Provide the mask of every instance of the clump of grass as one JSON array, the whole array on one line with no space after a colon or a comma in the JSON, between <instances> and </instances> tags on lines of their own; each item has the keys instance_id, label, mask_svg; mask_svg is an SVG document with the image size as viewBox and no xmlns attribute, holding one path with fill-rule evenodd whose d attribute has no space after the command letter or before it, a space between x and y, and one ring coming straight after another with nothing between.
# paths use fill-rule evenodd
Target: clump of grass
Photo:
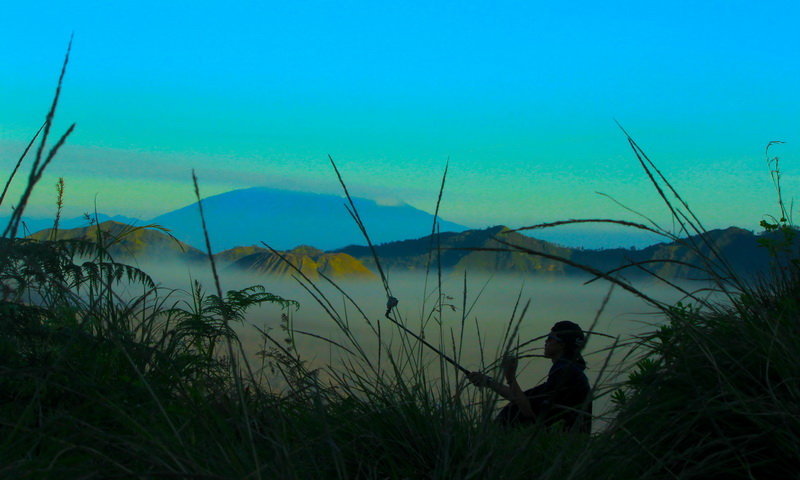
<instances>
[{"instance_id":1,"label":"clump of grass","mask_svg":"<svg viewBox=\"0 0 800 480\"><path fill-rule=\"evenodd\" d=\"M800 391L796 367L800 357L800 327L798 323L797 284L796 280L793 295L778 298L771 293L756 303L744 299L728 306L705 312L686 304L671 308L668 315L669 323L642 341L646 354L615 398L619 406L617 418L606 436L610 439L602 448L604 461L626 466L632 475L645 477L670 476L677 478L790 478L800 465L800 410Z\"/></svg>"},{"instance_id":2,"label":"clump of grass","mask_svg":"<svg viewBox=\"0 0 800 480\"><path fill-rule=\"evenodd\" d=\"M628 136L631 147L679 226L686 240L655 225L632 224L633 228L643 228L669 236L686 244L702 259L701 269L709 276L711 296L685 291L685 300L673 306L651 302L664 313L665 324L634 342L632 354L639 358L632 372L613 394L617 414L608 429L597 435L588 456L592 459L576 472L579 478L792 478L800 465L800 391L796 366L800 358L800 272L794 240L797 231L782 198L777 159L767 162L776 167L771 172L778 196L781 218L762 222L765 232L760 243L772 253L774 260L772 274L749 282L732 269L696 216L635 142ZM645 268L634 263L607 273L585 268L588 272L629 289L636 289L616 274L625 268ZM608 219L570 220L556 224L590 222L630 223ZM549 224L532 228L556 226Z\"/></svg>"}]
</instances>

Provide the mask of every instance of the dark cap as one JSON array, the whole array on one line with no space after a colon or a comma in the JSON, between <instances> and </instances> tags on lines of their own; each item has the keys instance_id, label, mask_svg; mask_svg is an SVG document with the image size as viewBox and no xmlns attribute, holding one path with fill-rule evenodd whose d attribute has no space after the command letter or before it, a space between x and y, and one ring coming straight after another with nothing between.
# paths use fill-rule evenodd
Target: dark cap
<instances>
[{"instance_id":1,"label":"dark cap","mask_svg":"<svg viewBox=\"0 0 800 480\"><path fill-rule=\"evenodd\" d=\"M557 337L557 340L563 343L572 345L581 346L585 339L584 333L579 325L573 322L567 321L558 321L551 329L551 333Z\"/></svg>"}]
</instances>

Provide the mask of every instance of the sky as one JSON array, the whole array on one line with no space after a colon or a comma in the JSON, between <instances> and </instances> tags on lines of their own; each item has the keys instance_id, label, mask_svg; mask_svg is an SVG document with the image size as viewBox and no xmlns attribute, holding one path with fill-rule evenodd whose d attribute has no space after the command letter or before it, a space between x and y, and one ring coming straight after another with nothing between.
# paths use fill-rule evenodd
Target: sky
<instances>
[{"instance_id":1,"label":"sky","mask_svg":"<svg viewBox=\"0 0 800 480\"><path fill-rule=\"evenodd\" d=\"M65 179L64 216L93 211L147 219L194 202L190 171L195 168L204 196L256 185L332 194L341 192L327 156L334 157L352 194L390 204L402 202L433 212L444 167L450 162L440 215L475 229L500 224L516 227L572 218L639 218L619 203L670 227L670 218L617 126L618 120L652 158L709 228L737 225L752 229L777 207L764 149L769 141L785 141L769 152L780 157L784 192L789 202L800 185L800 57L797 53L800 3L792 1L452 2L325 2L85 1L14 2L3 7L0 28L0 167L5 179L48 110L70 34L75 39L55 123L55 135L75 121L76 130L43 177L27 214L51 217L55 212L55 181ZM564 232L593 247L625 242L616 231L575 229ZM20 194L22 175L0 211L5 214Z\"/></svg>"}]
</instances>

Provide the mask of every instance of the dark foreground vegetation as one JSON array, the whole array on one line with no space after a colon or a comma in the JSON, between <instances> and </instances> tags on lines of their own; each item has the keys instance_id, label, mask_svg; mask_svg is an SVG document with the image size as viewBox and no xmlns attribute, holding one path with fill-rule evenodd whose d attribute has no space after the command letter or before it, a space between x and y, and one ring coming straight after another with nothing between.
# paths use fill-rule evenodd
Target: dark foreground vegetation
<instances>
[{"instance_id":1,"label":"dark foreground vegetation","mask_svg":"<svg viewBox=\"0 0 800 480\"><path fill-rule=\"evenodd\" d=\"M494 400L469 387L444 361L436 376L420 354L421 347L411 336L375 356L365 353L350 332L349 320L298 274L348 339L346 362L311 371L294 347L290 313L297 305L254 286L240 291L206 293L200 285L188 293L162 290L138 269L115 262L107 253L116 238L99 236L95 241L18 239L15 233L29 193L67 135L47 154L44 149L57 102L57 95L36 151L26 192L0 242L0 269L3 291L0 306L0 476L6 478L497 478L516 479L795 478L800 467L800 281L791 218L780 202L781 216L763 226L777 235L764 245L772 254L773 274L756 282L741 280L704 240L702 226L629 136L635 154L674 214L682 235L692 235L691 246L706 260L701 268L715 293L711 298L690 291L682 305L651 304L664 313L664 325L649 335L625 341L637 363L629 377L612 386L598 386L595 396L612 395L618 410L611 424L587 437L543 429L502 429L492 421ZM285 310L280 325L263 333L262 362L249 363L233 330L250 307L270 302ZM593 274L622 288L633 289L620 275L597 271ZM382 333L375 319L355 315L380 337ZM511 325L503 351L520 344ZM138 285L140 295L119 294L122 285ZM510 245L506 247L533 255L542 253ZM655 226L633 225L670 235Z\"/></svg>"}]
</instances>

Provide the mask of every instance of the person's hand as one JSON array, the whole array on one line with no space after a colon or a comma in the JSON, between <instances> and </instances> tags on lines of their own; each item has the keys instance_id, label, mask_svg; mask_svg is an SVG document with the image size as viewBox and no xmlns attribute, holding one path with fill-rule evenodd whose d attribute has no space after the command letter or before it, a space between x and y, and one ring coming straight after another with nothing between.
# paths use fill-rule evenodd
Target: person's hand
<instances>
[{"instance_id":1,"label":"person's hand","mask_svg":"<svg viewBox=\"0 0 800 480\"><path fill-rule=\"evenodd\" d=\"M515 356L508 354L503 356L501 363L501 369L508 380L515 378L518 362L517 358Z\"/></svg>"},{"instance_id":2,"label":"person's hand","mask_svg":"<svg viewBox=\"0 0 800 480\"><path fill-rule=\"evenodd\" d=\"M480 372L470 372L467 377L472 384L478 387L488 387L492 385L493 379L487 375Z\"/></svg>"}]
</instances>

